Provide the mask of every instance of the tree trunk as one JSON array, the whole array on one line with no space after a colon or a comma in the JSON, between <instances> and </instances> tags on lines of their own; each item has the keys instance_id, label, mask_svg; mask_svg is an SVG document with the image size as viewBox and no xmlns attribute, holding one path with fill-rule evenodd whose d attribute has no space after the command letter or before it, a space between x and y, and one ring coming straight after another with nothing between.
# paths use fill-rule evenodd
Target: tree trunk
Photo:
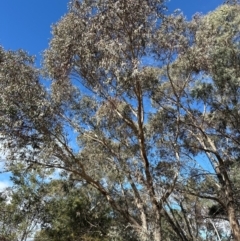
<instances>
[{"instance_id":1,"label":"tree trunk","mask_svg":"<svg viewBox=\"0 0 240 241\"><path fill-rule=\"evenodd\" d=\"M150 226L155 225L155 227L152 233L150 232L149 231L146 227L142 227L141 231L140 229L136 230L138 233L139 239L142 241L162 241L161 231L161 227L160 223L156 223L154 224L150 224Z\"/></svg>"},{"instance_id":2,"label":"tree trunk","mask_svg":"<svg viewBox=\"0 0 240 241\"><path fill-rule=\"evenodd\" d=\"M155 229L153 234L154 240L155 241L159 241L163 240L161 238L161 217L160 213L157 212L156 215L155 226L156 224Z\"/></svg>"},{"instance_id":3,"label":"tree trunk","mask_svg":"<svg viewBox=\"0 0 240 241\"><path fill-rule=\"evenodd\" d=\"M234 196L231 182L229 176L228 176L226 171L224 170L222 175L224 179L225 193L227 201L227 205L226 205L228 217L231 229L233 235L234 241L240 241L240 228L238 220L236 216L236 210L234 206Z\"/></svg>"},{"instance_id":4,"label":"tree trunk","mask_svg":"<svg viewBox=\"0 0 240 241\"><path fill-rule=\"evenodd\" d=\"M154 241L161 241L161 232L160 227L159 227L155 229L154 234Z\"/></svg>"},{"instance_id":5,"label":"tree trunk","mask_svg":"<svg viewBox=\"0 0 240 241\"><path fill-rule=\"evenodd\" d=\"M159 208L158 210L156 206L155 226L155 228L153 233L153 237L154 241L161 241L162 239L162 237L161 232L162 234L161 225L161 214Z\"/></svg>"},{"instance_id":6,"label":"tree trunk","mask_svg":"<svg viewBox=\"0 0 240 241\"><path fill-rule=\"evenodd\" d=\"M232 232L234 240L235 241L240 241L240 229L238 221L236 217L235 212L233 205L233 202L229 202L228 206L227 209L228 207L227 213L228 211L228 216L230 224L230 225Z\"/></svg>"}]
</instances>

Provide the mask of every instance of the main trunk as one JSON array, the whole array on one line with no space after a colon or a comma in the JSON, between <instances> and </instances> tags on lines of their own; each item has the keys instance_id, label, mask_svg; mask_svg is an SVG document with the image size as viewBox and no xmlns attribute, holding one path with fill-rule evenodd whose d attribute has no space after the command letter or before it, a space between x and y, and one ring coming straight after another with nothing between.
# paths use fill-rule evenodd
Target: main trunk
<instances>
[{"instance_id":1,"label":"main trunk","mask_svg":"<svg viewBox=\"0 0 240 241\"><path fill-rule=\"evenodd\" d=\"M138 230L136 231L140 234L138 235L140 240L143 241L162 241L161 234L161 227L159 223L153 224L152 223L148 226L153 226L153 225L155 226L154 230L150 231L143 227L142 226L142 230Z\"/></svg>"},{"instance_id":2,"label":"main trunk","mask_svg":"<svg viewBox=\"0 0 240 241\"><path fill-rule=\"evenodd\" d=\"M161 233L160 226L158 229L157 227L154 233L154 241L161 241Z\"/></svg>"},{"instance_id":3,"label":"main trunk","mask_svg":"<svg viewBox=\"0 0 240 241\"><path fill-rule=\"evenodd\" d=\"M155 229L153 233L154 241L159 241L163 240L161 238L161 216L159 212L156 213L155 226L156 224Z\"/></svg>"}]
</instances>

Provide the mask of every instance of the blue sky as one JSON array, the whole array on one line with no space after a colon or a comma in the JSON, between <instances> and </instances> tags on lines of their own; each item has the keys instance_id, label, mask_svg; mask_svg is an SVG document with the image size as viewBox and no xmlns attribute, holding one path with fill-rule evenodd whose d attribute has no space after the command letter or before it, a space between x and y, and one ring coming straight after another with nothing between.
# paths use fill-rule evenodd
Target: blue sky
<instances>
[{"instance_id":1,"label":"blue sky","mask_svg":"<svg viewBox=\"0 0 240 241\"><path fill-rule=\"evenodd\" d=\"M6 49L16 50L21 48L29 52L29 54L37 56L37 63L39 66L42 51L48 47L48 43L51 38L51 25L55 23L67 12L69 0L0 0L0 44ZM175 9L181 9L186 16L187 16L189 20L194 13L199 12L204 14L213 10L223 2L223 0L171 0L168 4L169 10L172 11ZM4 174L0 175L0 190L8 184L8 175Z\"/></svg>"},{"instance_id":2,"label":"blue sky","mask_svg":"<svg viewBox=\"0 0 240 241\"><path fill-rule=\"evenodd\" d=\"M50 39L51 35L51 25L59 20L67 11L68 0L0 0L0 44L6 49L10 49L15 50L21 48L27 51L32 55L36 55L39 61L41 52L48 47L48 43Z\"/></svg>"},{"instance_id":3,"label":"blue sky","mask_svg":"<svg viewBox=\"0 0 240 241\"><path fill-rule=\"evenodd\" d=\"M0 0L0 44L6 49L10 49L15 50L21 48L28 51L32 55L36 55L39 62L41 52L47 48L51 35L51 25L57 22L67 11L67 7L69 0ZM223 2L221 0L171 0L168 4L170 11L172 11L177 8L181 9L189 18L196 12L200 12L205 13L214 9Z\"/></svg>"}]
</instances>

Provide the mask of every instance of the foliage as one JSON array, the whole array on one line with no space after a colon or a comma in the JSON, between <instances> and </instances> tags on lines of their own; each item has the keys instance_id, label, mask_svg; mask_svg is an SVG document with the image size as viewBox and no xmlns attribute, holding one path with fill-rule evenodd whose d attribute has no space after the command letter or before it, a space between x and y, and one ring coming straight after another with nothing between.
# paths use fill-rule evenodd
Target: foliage
<instances>
[{"instance_id":1,"label":"foliage","mask_svg":"<svg viewBox=\"0 0 240 241\"><path fill-rule=\"evenodd\" d=\"M44 210L41 215L41 231L39 234L40 237L48 237L49 240L83 240L81 239L105 240L107 236L107 231L111 223L110 211L102 202L97 195L92 198L89 190L87 194L82 191L83 188L70 187L64 180L60 181L56 180L49 183L48 188L52 192L49 192L47 200L45 200ZM36 237L35 239L40 239Z\"/></svg>"},{"instance_id":2,"label":"foliage","mask_svg":"<svg viewBox=\"0 0 240 241\"><path fill-rule=\"evenodd\" d=\"M1 225L1 233L10 240L17 241L24 241L32 237L37 228L39 221L40 216L43 211L43 201L46 194L46 190L44 186L44 178L40 176L34 171L26 173L22 173L15 170L12 177L13 186L9 188L2 193L1 210L2 215L0 219Z\"/></svg>"},{"instance_id":3,"label":"foliage","mask_svg":"<svg viewBox=\"0 0 240 241\"><path fill-rule=\"evenodd\" d=\"M239 185L239 112L240 98L239 94L240 56L239 49L240 7L237 2L222 5L214 11L205 16L195 15L191 21L187 21L181 13L166 14L165 2L161 0L86 0L81 2L73 1L68 12L53 28L53 36L48 48L44 53L44 72L52 80L50 92L39 82L39 73L34 68L32 58L22 51L16 52L0 50L0 63L1 97L1 137L8 152L8 162L11 167L58 168L64 170L77 183L84 183L96 190L118 216L118 222L125 223L138 235L138 239L144 241L152 240L156 241L167 240L171 235L172 240L203 240L205 233L207 238L214 240L214 234L219 239L229 236L217 225L220 219L227 218L234 240L240 241L240 229L238 221ZM49 219L50 230L44 229L37 235L50 236L67 239L82 235L93 238L101 237L89 235L92 227L88 222L96 222L97 232L106 235L102 230L110 228L101 225L102 220L107 226L109 217L104 216L106 210L99 209L98 213L104 212L99 221L90 211L90 217L86 211L91 209L92 203L83 198L79 189L75 188L68 198L49 198L45 207L50 209L43 211ZM211 214L214 207L222 207L224 217L216 216L206 217L208 208ZM80 234L75 225L82 226L89 231ZM78 208L82 211L83 217L74 216ZM68 222L67 228L62 231L63 220ZM53 211L58 204L63 210ZM168 224L169 232L162 230ZM51 182L58 187L57 182Z\"/></svg>"}]
</instances>

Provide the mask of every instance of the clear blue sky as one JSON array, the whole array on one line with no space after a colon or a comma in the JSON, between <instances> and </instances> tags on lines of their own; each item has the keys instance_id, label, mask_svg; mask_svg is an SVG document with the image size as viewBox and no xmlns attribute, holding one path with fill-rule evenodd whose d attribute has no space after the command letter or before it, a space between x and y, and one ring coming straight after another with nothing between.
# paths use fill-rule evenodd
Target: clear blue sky
<instances>
[{"instance_id":1,"label":"clear blue sky","mask_svg":"<svg viewBox=\"0 0 240 241\"><path fill-rule=\"evenodd\" d=\"M43 50L47 48L51 35L51 25L59 20L67 11L67 7L69 0L0 0L0 44L6 49L10 49L15 50L21 48L28 51L32 55L36 55L40 60L40 55ZM214 9L223 2L220 0L171 0L168 4L170 11L171 11L179 7L189 19L195 12L200 12L205 13Z\"/></svg>"},{"instance_id":2,"label":"clear blue sky","mask_svg":"<svg viewBox=\"0 0 240 241\"><path fill-rule=\"evenodd\" d=\"M15 50L21 48L27 51L32 55L36 55L39 59L42 51L47 48L49 41L51 37L51 25L56 22L67 12L67 8L69 0L0 0L0 44L6 49L10 49Z\"/></svg>"},{"instance_id":3,"label":"clear blue sky","mask_svg":"<svg viewBox=\"0 0 240 241\"><path fill-rule=\"evenodd\" d=\"M67 7L69 0L0 0L0 44L6 49L16 50L21 48L27 51L32 55L36 55L38 64L40 63L42 51L48 47L48 43L51 37L51 25L57 22L67 11ZM190 19L193 14L197 12L206 13L213 10L223 2L223 0L171 0L168 4L169 10L172 11L175 9L181 9L186 16ZM0 191L6 185L8 185L8 174L0 175Z\"/></svg>"}]
</instances>

